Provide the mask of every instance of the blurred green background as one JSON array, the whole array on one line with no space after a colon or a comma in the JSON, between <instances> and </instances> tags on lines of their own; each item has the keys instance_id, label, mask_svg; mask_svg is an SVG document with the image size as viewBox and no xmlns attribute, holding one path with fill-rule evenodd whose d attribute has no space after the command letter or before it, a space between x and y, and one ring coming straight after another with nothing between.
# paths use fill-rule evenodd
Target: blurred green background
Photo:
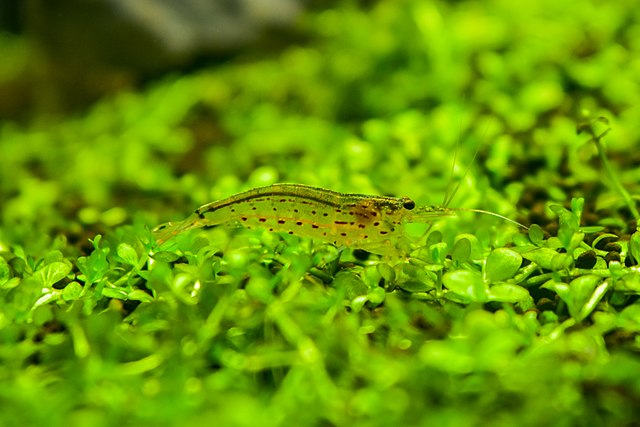
<instances>
[{"instance_id":1,"label":"blurred green background","mask_svg":"<svg viewBox=\"0 0 640 427\"><path fill-rule=\"evenodd\" d=\"M331 281L308 277L321 258L335 256L327 247L314 253L306 241L281 241L264 233L251 234L218 259L204 243L181 243L182 268L170 263L148 264L149 229L162 222L181 219L198 206L258 186L279 182L297 182L346 192L409 196L421 204L441 204L452 183L462 182L451 206L491 210L527 224L536 223L553 235L556 221L548 206L552 202L569 207L571 198L585 197L585 225L603 225L628 241L637 224L601 164L589 134L575 132L578 126L603 116L611 129L605 141L613 171L630 194L637 194L640 171L637 151L640 117L640 12L633 1L485 1L364 0L302 3L276 1L268 8L255 2L137 3L137 9L118 2L8 2L1 9L0 76L0 425L394 425L634 425L640 405L637 282L582 322L568 326L566 308L556 293L530 290L536 308L421 300L402 292L378 292L385 270L366 263L330 271ZM492 218L462 215L437 221L447 243L464 231L492 247L510 245L513 227ZM201 234L219 242L231 238L215 231Z\"/></svg>"}]
</instances>

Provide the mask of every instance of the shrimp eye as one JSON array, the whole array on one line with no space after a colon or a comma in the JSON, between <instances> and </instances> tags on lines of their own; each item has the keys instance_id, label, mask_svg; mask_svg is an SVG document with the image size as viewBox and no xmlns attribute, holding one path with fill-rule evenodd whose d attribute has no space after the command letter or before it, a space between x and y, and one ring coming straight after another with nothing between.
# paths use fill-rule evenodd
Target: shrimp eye
<instances>
[{"instance_id":1,"label":"shrimp eye","mask_svg":"<svg viewBox=\"0 0 640 427\"><path fill-rule=\"evenodd\" d=\"M410 199L406 199L403 204L403 208L408 209L406 210L411 210L415 208L415 203L414 201Z\"/></svg>"}]
</instances>

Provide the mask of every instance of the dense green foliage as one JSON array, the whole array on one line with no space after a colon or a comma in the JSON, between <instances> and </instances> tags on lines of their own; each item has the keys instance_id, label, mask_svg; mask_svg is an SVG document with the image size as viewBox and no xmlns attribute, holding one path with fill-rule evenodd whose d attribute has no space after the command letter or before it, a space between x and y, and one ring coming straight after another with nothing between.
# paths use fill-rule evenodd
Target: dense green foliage
<instances>
[{"instance_id":1,"label":"dense green foliage","mask_svg":"<svg viewBox=\"0 0 640 427\"><path fill-rule=\"evenodd\" d=\"M633 2L444 2L380 0L359 8L354 4L308 13L299 25L306 38L270 55L251 55L187 75L171 75L137 92L116 94L76 116L54 119L34 116L27 124L0 122L0 425L419 425L632 425L640 414L640 269L640 233L636 232L635 195L640 193L637 147L640 121L640 11ZM493 217L465 213L437 220L422 239L428 224L416 224L408 231L416 240L403 259L367 258L346 248L255 230L217 228L184 233L160 251L149 230L161 222L183 218L199 205L251 188L276 182L297 182L354 193L408 195L421 204L440 204L448 192L455 149L454 181L462 181L451 206L490 210L532 225L528 232ZM2 37L3 50L22 62L25 44ZM0 78L11 73L11 61L2 61Z\"/></svg>"}]
</instances>

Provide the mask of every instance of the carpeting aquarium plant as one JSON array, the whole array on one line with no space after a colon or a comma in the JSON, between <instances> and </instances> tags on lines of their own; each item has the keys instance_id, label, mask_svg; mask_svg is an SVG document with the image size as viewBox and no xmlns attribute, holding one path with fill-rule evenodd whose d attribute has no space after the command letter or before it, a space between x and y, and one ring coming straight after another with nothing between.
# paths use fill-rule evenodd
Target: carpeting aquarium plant
<instances>
[{"instance_id":1,"label":"carpeting aquarium plant","mask_svg":"<svg viewBox=\"0 0 640 427\"><path fill-rule=\"evenodd\" d=\"M505 1L444 3L405 0L341 4L308 13L299 25L306 38L275 52L250 52L192 73L168 76L140 88L104 99L82 112L55 118L36 115L23 123L0 122L0 425L456 425L634 425L640 414L640 303L640 234L637 230L638 94L636 8L622 4L542 2L517 6ZM486 210L526 226L475 211Z\"/></svg>"}]
</instances>

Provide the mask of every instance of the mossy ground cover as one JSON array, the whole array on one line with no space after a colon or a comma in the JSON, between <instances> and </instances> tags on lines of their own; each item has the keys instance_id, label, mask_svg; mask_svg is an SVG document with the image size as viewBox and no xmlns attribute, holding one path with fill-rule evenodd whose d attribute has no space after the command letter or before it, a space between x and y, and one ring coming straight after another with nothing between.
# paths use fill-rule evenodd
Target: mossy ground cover
<instances>
[{"instance_id":1,"label":"mossy ground cover","mask_svg":"<svg viewBox=\"0 0 640 427\"><path fill-rule=\"evenodd\" d=\"M170 75L135 92L119 93L74 116L0 124L0 425L515 425L633 425L640 403L640 270L640 235L636 232L640 79L640 11L630 2L430 2L407 0L351 3L309 13L300 24L306 39L267 55L249 55L186 75ZM150 230L159 223L182 218L200 205L254 187L279 182L298 182L350 193L408 195L419 204L440 204L449 188L455 152L454 181L462 181L451 206L491 210L532 226L526 231L493 217L463 213L410 227L414 242L403 257L390 259L267 231L219 227L180 234L168 247L157 248ZM22 42L2 39L17 62L24 56ZM0 76L11 75L10 62L3 62Z\"/></svg>"}]
</instances>

